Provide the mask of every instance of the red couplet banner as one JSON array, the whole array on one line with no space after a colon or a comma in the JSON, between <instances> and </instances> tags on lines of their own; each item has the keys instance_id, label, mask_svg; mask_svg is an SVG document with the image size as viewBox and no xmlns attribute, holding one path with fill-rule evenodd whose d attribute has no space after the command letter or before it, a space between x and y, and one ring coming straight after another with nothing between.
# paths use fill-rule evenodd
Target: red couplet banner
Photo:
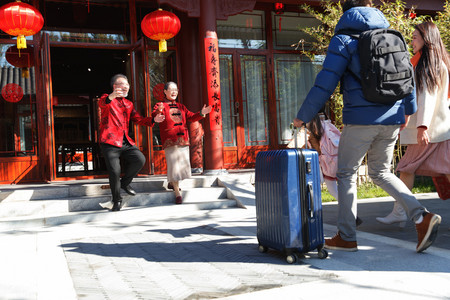
<instances>
[{"instance_id":1,"label":"red couplet banner","mask_svg":"<svg viewBox=\"0 0 450 300\"><path fill-rule=\"evenodd\" d=\"M210 130L222 130L222 115L221 111L220 90L220 80L218 42L217 38L205 38L205 48L206 70L206 76L208 85L207 87L208 103L212 106L212 110L210 114Z\"/></svg>"}]
</instances>

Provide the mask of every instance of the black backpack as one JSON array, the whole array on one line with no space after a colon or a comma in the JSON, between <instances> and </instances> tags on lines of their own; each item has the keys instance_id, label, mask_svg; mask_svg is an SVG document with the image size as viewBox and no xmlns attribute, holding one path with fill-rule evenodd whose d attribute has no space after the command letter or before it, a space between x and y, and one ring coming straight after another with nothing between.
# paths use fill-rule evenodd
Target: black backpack
<instances>
[{"instance_id":1,"label":"black backpack","mask_svg":"<svg viewBox=\"0 0 450 300\"><path fill-rule=\"evenodd\" d=\"M375 29L358 33L346 31L340 31L336 33L349 35L359 40L358 46L359 50L361 70L360 76L363 94L366 99L371 102L385 104L392 104L413 92L414 86L414 75L409 52L404 38L401 33L393 29Z\"/></svg>"}]
</instances>

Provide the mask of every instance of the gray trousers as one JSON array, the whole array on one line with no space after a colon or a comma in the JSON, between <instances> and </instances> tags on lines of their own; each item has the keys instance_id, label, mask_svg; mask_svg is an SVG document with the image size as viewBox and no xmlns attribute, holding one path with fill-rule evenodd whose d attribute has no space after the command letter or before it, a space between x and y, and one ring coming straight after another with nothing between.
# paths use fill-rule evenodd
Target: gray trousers
<instances>
[{"instance_id":1,"label":"gray trousers","mask_svg":"<svg viewBox=\"0 0 450 300\"><path fill-rule=\"evenodd\" d=\"M401 204L405 209L408 215L412 220L416 220L425 210L402 181L394 174L390 171L395 144L399 133L399 125L345 125L339 143L337 180L338 178L338 219L337 226L342 238L347 241L356 241L356 228L355 221L357 213L357 188L356 183L357 171L366 153L368 154L368 174L375 184L379 186Z\"/></svg>"}]
</instances>

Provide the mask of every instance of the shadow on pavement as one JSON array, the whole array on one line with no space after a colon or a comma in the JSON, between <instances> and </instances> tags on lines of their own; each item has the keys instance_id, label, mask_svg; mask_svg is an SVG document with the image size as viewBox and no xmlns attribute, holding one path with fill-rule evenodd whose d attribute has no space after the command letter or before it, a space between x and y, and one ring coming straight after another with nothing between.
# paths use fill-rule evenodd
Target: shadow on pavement
<instances>
[{"instance_id":1,"label":"shadow on pavement","mask_svg":"<svg viewBox=\"0 0 450 300\"><path fill-rule=\"evenodd\" d=\"M191 228L154 230L138 233L121 234L117 236L87 238L65 243L61 245L66 252L74 252L85 255L95 255L103 257L132 258L144 259L150 262L168 263L173 262L199 263L203 262L214 263L237 263L287 265L284 255L279 252L271 250L266 253L259 253L256 237L249 238L233 236L221 230L206 225ZM384 271L435 272L450 272L447 266L443 266L438 257L416 254L414 249L408 250L382 246L378 249L374 247L362 246L358 252L349 253L337 251L331 254L329 259L321 260L317 258L317 253L313 251L307 254L305 258L300 260L299 264L318 266L324 270L361 270Z\"/></svg>"}]
</instances>

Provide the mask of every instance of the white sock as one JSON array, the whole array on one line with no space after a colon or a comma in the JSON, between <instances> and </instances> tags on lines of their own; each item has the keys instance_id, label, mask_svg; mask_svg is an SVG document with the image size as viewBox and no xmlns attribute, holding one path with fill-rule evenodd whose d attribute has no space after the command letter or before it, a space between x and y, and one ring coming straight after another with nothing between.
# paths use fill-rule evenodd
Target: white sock
<instances>
[{"instance_id":1,"label":"white sock","mask_svg":"<svg viewBox=\"0 0 450 300\"><path fill-rule=\"evenodd\" d=\"M418 224L422 222L423 221L423 217L421 214L420 216L415 222L415 224Z\"/></svg>"}]
</instances>

